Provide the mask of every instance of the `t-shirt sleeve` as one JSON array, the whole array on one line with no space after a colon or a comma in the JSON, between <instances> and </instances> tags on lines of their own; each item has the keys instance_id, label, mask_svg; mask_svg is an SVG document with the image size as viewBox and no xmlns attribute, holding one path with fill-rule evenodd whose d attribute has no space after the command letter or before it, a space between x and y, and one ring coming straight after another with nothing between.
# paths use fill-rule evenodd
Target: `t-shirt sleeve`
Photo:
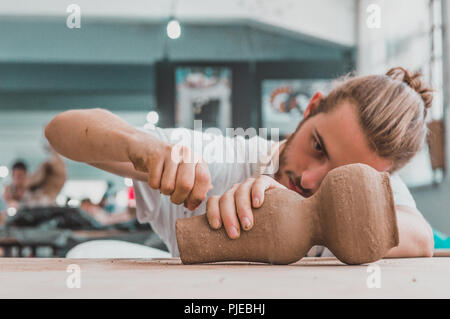
<instances>
[{"instance_id":1,"label":"t-shirt sleeve","mask_svg":"<svg viewBox=\"0 0 450 319\"><path fill-rule=\"evenodd\" d=\"M137 180L133 179L133 187L135 196L136 206L136 215L137 219L140 223L151 222L155 220L158 216L160 211L160 192L149 187L147 183Z\"/></svg>"},{"instance_id":2,"label":"t-shirt sleeve","mask_svg":"<svg viewBox=\"0 0 450 319\"><path fill-rule=\"evenodd\" d=\"M395 205L401 205L408 206L413 208L417 208L416 203L414 199L409 190L398 174L392 174L390 177L391 186L393 193Z\"/></svg>"}]
</instances>

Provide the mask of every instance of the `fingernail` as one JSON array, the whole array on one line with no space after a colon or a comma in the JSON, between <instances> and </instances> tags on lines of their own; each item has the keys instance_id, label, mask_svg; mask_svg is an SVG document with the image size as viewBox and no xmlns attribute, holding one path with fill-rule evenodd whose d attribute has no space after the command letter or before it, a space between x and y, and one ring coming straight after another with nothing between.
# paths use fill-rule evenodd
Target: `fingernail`
<instances>
[{"instance_id":1,"label":"fingernail","mask_svg":"<svg viewBox=\"0 0 450 319\"><path fill-rule=\"evenodd\" d=\"M237 228L234 225L232 228L231 226L230 233L230 237L233 238L233 239L238 237L239 235Z\"/></svg>"},{"instance_id":2,"label":"fingernail","mask_svg":"<svg viewBox=\"0 0 450 319\"><path fill-rule=\"evenodd\" d=\"M259 202L259 198L257 197L255 197L254 200L254 206L258 206L260 201Z\"/></svg>"},{"instance_id":3,"label":"fingernail","mask_svg":"<svg viewBox=\"0 0 450 319\"><path fill-rule=\"evenodd\" d=\"M246 217L245 216L242 220L243 228L247 230L248 229L249 229L251 225L250 220Z\"/></svg>"},{"instance_id":4,"label":"fingernail","mask_svg":"<svg viewBox=\"0 0 450 319\"><path fill-rule=\"evenodd\" d=\"M213 222L213 228L218 229L220 226L220 221L218 219L214 219Z\"/></svg>"}]
</instances>

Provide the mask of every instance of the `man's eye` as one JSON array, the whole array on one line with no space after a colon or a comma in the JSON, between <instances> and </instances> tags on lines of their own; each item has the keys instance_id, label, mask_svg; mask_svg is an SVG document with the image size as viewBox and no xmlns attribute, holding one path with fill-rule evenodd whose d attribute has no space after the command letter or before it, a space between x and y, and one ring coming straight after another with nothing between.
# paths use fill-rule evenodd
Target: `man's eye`
<instances>
[{"instance_id":1,"label":"man's eye","mask_svg":"<svg viewBox=\"0 0 450 319\"><path fill-rule=\"evenodd\" d=\"M314 149L319 152L322 152L323 150L321 144L316 141L314 141Z\"/></svg>"}]
</instances>

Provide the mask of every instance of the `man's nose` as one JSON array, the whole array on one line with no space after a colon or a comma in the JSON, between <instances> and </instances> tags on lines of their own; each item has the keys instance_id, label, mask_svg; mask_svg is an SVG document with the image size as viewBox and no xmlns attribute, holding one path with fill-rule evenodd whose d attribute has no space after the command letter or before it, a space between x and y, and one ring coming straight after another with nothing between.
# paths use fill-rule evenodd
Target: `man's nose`
<instances>
[{"instance_id":1,"label":"man's nose","mask_svg":"<svg viewBox=\"0 0 450 319\"><path fill-rule=\"evenodd\" d=\"M310 168L302 173L301 184L303 188L311 190L314 194L316 192L326 174L326 169L322 166L317 166L319 167Z\"/></svg>"}]
</instances>

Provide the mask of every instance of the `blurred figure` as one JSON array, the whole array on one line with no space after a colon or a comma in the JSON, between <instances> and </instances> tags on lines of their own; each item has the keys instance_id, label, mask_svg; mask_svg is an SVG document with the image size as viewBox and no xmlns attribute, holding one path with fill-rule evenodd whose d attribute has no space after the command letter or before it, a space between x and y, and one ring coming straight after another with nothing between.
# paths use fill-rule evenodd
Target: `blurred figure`
<instances>
[{"instance_id":1,"label":"blurred figure","mask_svg":"<svg viewBox=\"0 0 450 319\"><path fill-rule=\"evenodd\" d=\"M135 219L135 213L126 208L126 211L119 213L109 213L102 208L102 207L91 202L90 198L86 198L81 201L80 208L81 209L86 212L99 222L104 225L108 225L122 223Z\"/></svg>"},{"instance_id":2,"label":"blurred figure","mask_svg":"<svg viewBox=\"0 0 450 319\"><path fill-rule=\"evenodd\" d=\"M101 200L98 204L102 209L109 213L113 213L116 209L115 201L114 199L116 195L116 193L114 190L114 185L111 181L107 181L107 188Z\"/></svg>"},{"instance_id":3,"label":"blurred figure","mask_svg":"<svg viewBox=\"0 0 450 319\"><path fill-rule=\"evenodd\" d=\"M35 172L28 177L26 185L28 190L23 197L23 204L29 207L42 206L51 206L55 205L57 196L62 189L67 178L66 167L65 163L61 156L58 154L47 144L45 149L50 153L50 157L43 163L40 166Z\"/></svg>"},{"instance_id":4,"label":"blurred figure","mask_svg":"<svg viewBox=\"0 0 450 319\"><path fill-rule=\"evenodd\" d=\"M6 223L7 217L7 208L6 203L3 198L0 198L0 226L2 226ZM1 253L0 255L1 257Z\"/></svg>"},{"instance_id":5,"label":"blurred figure","mask_svg":"<svg viewBox=\"0 0 450 319\"><path fill-rule=\"evenodd\" d=\"M12 167L12 182L8 185L5 188L3 196L7 207L13 207L18 210L19 204L24 197L27 191L27 167L25 163L21 161L16 161Z\"/></svg>"}]
</instances>

